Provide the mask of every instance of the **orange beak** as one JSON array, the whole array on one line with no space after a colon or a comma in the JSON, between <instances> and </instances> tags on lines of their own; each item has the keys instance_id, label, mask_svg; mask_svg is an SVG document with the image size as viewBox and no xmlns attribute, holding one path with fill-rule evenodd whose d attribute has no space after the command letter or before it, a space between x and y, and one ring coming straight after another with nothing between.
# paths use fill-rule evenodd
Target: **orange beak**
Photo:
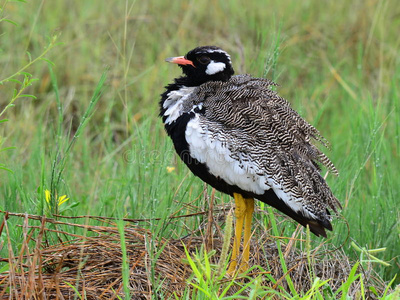
<instances>
[{"instance_id":1,"label":"orange beak","mask_svg":"<svg viewBox=\"0 0 400 300\"><path fill-rule=\"evenodd\" d=\"M195 67L192 61L191 61L187 59L183 56L178 56L180 57L174 57L166 58L165 61L167 62L174 63L180 65L190 65L194 67Z\"/></svg>"}]
</instances>

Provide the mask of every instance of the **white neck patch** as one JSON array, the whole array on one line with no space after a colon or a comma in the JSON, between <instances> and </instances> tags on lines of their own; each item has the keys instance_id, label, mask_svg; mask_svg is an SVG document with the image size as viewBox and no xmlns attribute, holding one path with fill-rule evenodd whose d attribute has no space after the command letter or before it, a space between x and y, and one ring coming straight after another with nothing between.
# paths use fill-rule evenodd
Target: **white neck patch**
<instances>
[{"instance_id":1,"label":"white neck patch","mask_svg":"<svg viewBox=\"0 0 400 300\"><path fill-rule=\"evenodd\" d=\"M206 71L204 72L209 75L213 75L224 70L226 67L225 63L220 62L216 62L212 60L211 60L207 67Z\"/></svg>"}]
</instances>

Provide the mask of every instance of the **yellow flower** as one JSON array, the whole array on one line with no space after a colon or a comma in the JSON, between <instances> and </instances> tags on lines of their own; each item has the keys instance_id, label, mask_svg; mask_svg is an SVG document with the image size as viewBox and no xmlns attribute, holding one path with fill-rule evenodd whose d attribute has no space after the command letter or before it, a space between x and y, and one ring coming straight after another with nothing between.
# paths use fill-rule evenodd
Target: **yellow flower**
<instances>
[{"instance_id":1,"label":"yellow flower","mask_svg":"<svg viewBox=\"0 0 400 300\"><path fill-rule=\"evenodd\" d=\"M65 195L64 195L60 197L59 196L58 203L59 206L70 199Z\"/></svg>"},{"instance_id":2,"label":"yellow flower","mask_svg":"<svg viewBox=\"0 0 400 300\"><path fill-rule=\"evenodd\" d=\"M59 197L57 203L58 201L58 206L62 205L64 203L70 199L65 195ZM45 192L45 198L46 202L50 205L51 195L50 191L46 189Z\"/></svg>"},{"instance_id":3,"label":"yellow flower","mask_svg":"<svg viewBox=\"0 0 400 300\"><path fill-rule=\"evenodd\" d=\"M45 192L45 199L47 203L50 203L51 195L50 191L46 189Z\"/></svg>"},{"instance_id":4,"label":"yellow flower","mask_svg":"<svg viewBox=\"0 0 400 300\"><path fill-rule=\"evenodd\" d=\"M170 173L174 171L175 169L175 167L168 167L166 168L168 173Z\"/></svg>"}]
</instances>

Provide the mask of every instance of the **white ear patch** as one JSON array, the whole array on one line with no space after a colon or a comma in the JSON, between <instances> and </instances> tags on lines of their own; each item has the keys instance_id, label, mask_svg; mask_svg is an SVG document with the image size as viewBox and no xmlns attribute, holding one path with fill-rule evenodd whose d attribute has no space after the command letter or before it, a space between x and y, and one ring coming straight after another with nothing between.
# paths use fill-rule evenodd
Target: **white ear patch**
<instances>
[{"instance_id":1,"label":"white ear patch","mask_svg":"<svg viewBox=\"0 0 400 300\"><path fill-rule=\"evenodd\" d=\"M212 60L211 60L207 67L206 71L206 74L211 75L215 74L224 70L226 67L225 63L220 62L216 62Z\"/></svg>"}]
</instances>

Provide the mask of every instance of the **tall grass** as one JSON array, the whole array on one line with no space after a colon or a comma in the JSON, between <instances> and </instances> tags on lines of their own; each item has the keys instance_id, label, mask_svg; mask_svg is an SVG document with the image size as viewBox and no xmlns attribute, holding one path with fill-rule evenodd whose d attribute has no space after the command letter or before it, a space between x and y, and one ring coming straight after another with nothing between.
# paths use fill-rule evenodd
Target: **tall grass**
<instances>
[{"instance_id":1,"label":"tall grass","mask_svg":"<svg viewBox=\"0 0 400 300\"><path fill-rule=\"evenodd\" d=\"M387 248L378 258L390 263L390 268L377 263L375 268L387 280L392 279L399 269L399 251L400 213L398 208L400 168L400 113L399 88L400 76L398 30L400 8L395 1L268 1L247 1L245 6L239 1L87 1L32 1L25 3L7 2L3 14L18 25L0 22L0 81L29 63L32 57L39 57L48 43L48 37L57 34L62 44L45 54L54 64L51 70L46 62L31 64L26 71L39 79L25 90L37 99L20 98L4 115L9 121L0 123L0 148L7 150L0 153L0 210L44 214L44 189L50 189L53 195L68 195L70 200L59 208L64 215L96 215L150 219L162 219L143 223L161 236L182 236L201 223L200 216L175 229L162 220L174 213L183 214L197 211L206 205L202 200L203 182L192 176L177 158L157 116L159 96L164 86L180 73L179 69L163 63L165 57L184 54L197 45L216 44L231 52L236 72L272 78L280 84L279 94L284 97L331 142L332 150L327 152L340 171L339 178L328 177L329 184L343 205L342 213L350 228L349 238L364 249ZM97 83L105 67L109 68L105 89L92 111L91 118L74 142L74 148L66 153L67 159L57 185L53 186L52 175L60 143L67 145L76 135ZM5 107L13 97L13 89L21 87L18 82L0 84L0 108ZM348 236L347 225L340 219L334 222L333 242L340 245ZM20 244L21 228L10 227L16 249ZM344 246L347 253L356 260L360 254L347 242ZM230 201L229 197L217 193L220 202Z\"/></svg>"}]
</instances>

